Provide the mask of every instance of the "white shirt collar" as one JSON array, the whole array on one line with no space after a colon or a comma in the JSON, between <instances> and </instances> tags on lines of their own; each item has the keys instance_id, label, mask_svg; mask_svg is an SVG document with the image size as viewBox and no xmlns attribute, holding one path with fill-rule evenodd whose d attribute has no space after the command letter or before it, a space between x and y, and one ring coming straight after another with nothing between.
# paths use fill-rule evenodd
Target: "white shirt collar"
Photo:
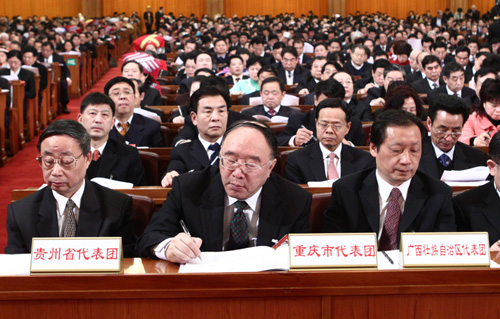
<instances>
[{"instance_id":1,"label":"white shirt collar","mask_svg":"<svg viewBox=\"0 0 500 319\"><path fill-rule=\"evenodd\" d=\"M353 67L357 70L359 70L363 68L364 64L364 63L359 67L356 66L352 61L351 59L351 63Z\"/></svg>"},{"instance_id":2,"label":"white shirt collar","mask_svg":"<svg viewBox=\"0 0 500 319\"><path fill-rule=\"evenodd\" d=\"M251 197L244 200L247 204L252 210L254 212L256 211L257 207L258 200L260 195L262 191L262 187L260 187L255 194L251 196ZM233 205L238 199L232 197L226 194L226 195L228 199L228 205Z\"/></svg>"},{"instance_id":3,"label":"white shirt collar","mask_svg":"<svg viewBox=\"0 0 500 319\"><path fill-rule=\"evenodd\" d=\"M455 93L455 92L451 91L446 84L446 88L448 95L455 95ZM458 97L461 97L462 93L461 91L463 91L461 90L457 92L456 93Z\"/></svg>"},{"instance_id":4,"label":"white shirt collar","mask_svg":"<svg viewBox=\"0 0 500 319\"><path fill-rule=\"evenodd\" d=\"M323 159L327 158L331 152L325 147L320 142L319 144L321 152L322 152ZM338 147L333 151L339 160L341 159L342 143L340 143Z\"/></svg>"},{"instance_id":5,"label":"white shirt collar","mask_svg":"<svg viewBox=\"0 0 500 319\"><path fill-rule=\"evenodd\" d=\"M274 109L276 115L279 111L281 106L280 105L278 106L275 108ZM271 108L265 107L267 106L263 105L265 112L268 113L270 109Z\"/></svg>"},{"instance_id":6,"label":"white shirt collar","mask_svg":"<svg viewBox=\"0 0 500 319\"><path fill-rule=\"evenodd\" d=\"M60 194L53 190L52 191L53 195L56 200L57 206L57 212L61 218L63 216L66 205L69 198L66 197ZM85 187L85 178L81 186L75 193L71 198L75 204L77 208L81 208L81 198L82 198Z\"/></svg>"},{"instance_id":7,"label":"white shirt collar","mask_svg":"<svg viewBox=\"0 0 500 319\"><path fill-rule=\"evenodd\" d=\"M376 171L376 178L378 185L378 187L379 195L382 201L382 203L387 203L388 200L391 192L393 188L398 188L400 191L402 195L404 201L406 201L407 196L409 187L411 182L411 179L402 183L402 184L396 187L391 185L382 178L379 173L378 168Z\"/></svg>"},{"instance_id":8,"label":"white shirt collar","mask_svg":"<svg viewBox=\"0 0 500 319\"><path fill-rule=\"evenodd\" d=\"M437 84L437 87L441 86L439 84L439 79L435 82L431 80L428 78L426 78L428 82L430 87L432 88L432 86L434 83Z\"/></svg>"},{"instance_id":9,"label":"white shirt collar","mask_svg":"<svg viewBox=\"0 0 500 319\"><path fill-rule=\"evenodd\" d=\"M453 161L453 157L455 146L455 144L450 151L445 153L440 149L431 141L431 145L433 146L436 156L436 158L438 158L443 154L447 154L451 161L452 159Z\"/></svg>"},{"instance_id":10,"label":"white shirt collar","mask_svg":"<svg viewBox=\"0 0 500 319\"><path fill-rule=\"evenodd\" d=\"M222 136L215 142L209 142L203 139L200 134L198 134L198 138L200 142L206 151L208 151L208 147L212 144L217 143L221 146Z\"/></svg>"},{"instance_id":11,"label":"white shirt collar","mask_svg":"<svg viewBox=\"0 0 500 319\"><path fill-rule=\"evenodd\" d=\"M121 123L118 119L114 118L116 119L115 122L115 126L119 132L120 130L121 132L121 127L120 127L117 125ZM130 130L131 123L133 119L134 114L132 113L131 117L125 122L129 124L129 128Z\"/></svg>"},{"instance_id":12,"label":"white shirt collar","mask_svg":"<svg viewBox=\"0 0 500 319\"><path fill-rule=\"evenodd\" d=\"M103 152L103 151L106 145L107 145L107 140L105 143L98 148L97 149L102 156ZM91 147L91 153L93 153L96 149L96 148Z\"/></svg>"}]
</instances>

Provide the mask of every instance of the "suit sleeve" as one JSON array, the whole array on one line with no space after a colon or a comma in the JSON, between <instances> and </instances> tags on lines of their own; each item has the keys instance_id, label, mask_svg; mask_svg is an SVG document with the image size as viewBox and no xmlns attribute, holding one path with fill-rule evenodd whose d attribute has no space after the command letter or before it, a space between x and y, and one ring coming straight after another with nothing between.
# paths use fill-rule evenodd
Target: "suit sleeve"
<instances>
[{"instance_id":1,"label":"suit sleeve","mask_svg":"<svg viewBox=\"0 0 500 319\"><path fill-rule=\"evenodd\" d=\"M286 163L285 170L285 177L289 180L295 183L300 184L306 184L307 182L304 177L301 170L299 161L295 158L298 156L293 156L292 157L293 153L288 156Z\"/></svg>"},{"instance_id":2,"label":"suit sleeve","mask_svg":"<svg viewBox=\"0 0 500 319\"><path fill-rule=\"evenodd\" d=\"M471 231L470 223L467 220L467 218L465 212L462 207L463 203L461 203L460 196L456 197L452 199L453 204L453 208L455 215L455 222L457 226L457 231Z\"/></svg>"},{"instance_id":3,"label":"suit sleeve","mask_svg":"<svg viewBox=\"0 0 500 319\"><path fill-rule=\"evenodd\" d=\"M445 232L456 231L457 229L453 207L452 200L452 190L450 187L448 194L445 195L446 198L440 211L437 218L435 226L434 231L439 232Z\"/></svg>"},{"instance_id":4,"label":"suit sleeve","mask_svg":"<svg viewBox=\"0 0 500 319\"><path fill-rule=\"evenodd\" d=\"M152 219L137 243L136 250L139 256L157 259L155 255L151 253L152 246L156 245L168 238L175 237L178 233L182 232L179 222L183 215L181 203L180 185L177 178L173 180L173 185L172 189L168 194L166 199L163 204L162 208L158 212L154 213Z\"/></svg>"},{"instance_id":5,"label":"suit sleeve","mask_svg":"<svg viewBox=\"0 0 500 319\"><path fill-rule=\"evenodd\" d=\"M332 194L329 206L327 210L324 214L323 228L323 232L330 233L336 233L347 232L346 222L346 218L345 214L347 213L345 207L343 207L342 198L338 188L334 182L332 188Z\"/></svg>"},{"instance_id":6,"label":"suit sleeve","mask_svg":"<svg viewBox=\"0 0 500 319\"><path fill-rule=\"evenodd\" d=\"M197 139L197 135L198 133L195 126L194 126L189 117L186 117L186 121L184 126L180 131L179 133L173 140L172 146L175 146L177 142L181 141L182 140L193 140Z\"/></svg>"},{"instance_id":7,"label":"suit sleeve","mask_svg":"<svg viewBox=\"0 0 500 319\"><path fill-rule=\"evenodd\" d=\"M294 114L289 117L289 120L285 128L281 134L277 137L279 146L289 146L289 141L292 137L296 135L298 128L299 130L304 115L301 113L299 114Z\"/></svg>"},{"instance_id":8,"label":"suit sleeve","mask_svg":"<svg viewBox=\"0 0 500 319\"><path fill-rule=\"evenodd\" d=\"M291 233L309 233L310 229L310 227L309 216L311 207L312 199L312 194L308 193L306 198L304 201L304 205L300 211L299 215L297 219L292 228Z\"/></svg>"},{"instance_id":9,"label":"suit sleeve","mask_svg":"<svg viewBox=\"0 0 500 319\"><path fill-rule=\"evenodd\" d=\"M14 209L12 204L8 205L7 218L7 231L8 237L7 242L7 246L5 249L5 254L13 254L30 253L30 251L26 245L17 221L15 216Z\"/></svg>"},{"instance_id":10,"label":"suit sleeve","mask_svg":"<svg viewBox=\"0 0 500 319\"><path fill-rule=\"evenodd\" d=\"M186 173L188 171L187 168L187 163L185 163L184 159L181 155L180 153L184 151L186 151L184 143L183 145L179 145L178 147L172 149L171 153L171 157L167 170L168 171L164 174L174 171L178 172L180 174ZM185 144L189 144L191 143L187 143Z\"/></svg>"},{"instance_id":11,"label":"suit sleeve","mask_svg":"<svg viewBox=\"0 0 500 319\"><path fill-rule=\"evenodd\" d=\"M122 209L122 215L119 223L116 230L112 236L122 236L123 253L125 258L130 258L135 257L135 246L137 239L134 228L134 214L132 202L132 198L128 197L124 203Z\"/></svg>"}]
</instances>

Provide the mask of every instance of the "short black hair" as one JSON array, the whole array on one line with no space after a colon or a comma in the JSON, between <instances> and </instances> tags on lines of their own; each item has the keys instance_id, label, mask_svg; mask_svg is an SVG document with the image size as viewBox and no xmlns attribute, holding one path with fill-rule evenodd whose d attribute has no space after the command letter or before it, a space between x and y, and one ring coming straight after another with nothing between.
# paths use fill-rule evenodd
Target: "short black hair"
<instances>
[{"instance_id":1,"label":"short black hair","mask_svg":"<svg viewBox=\"0 0 500 319\"><path fill-rule=\"evenodd\" d=\"M478 80L481 77L487 76L485 75L489 74L493 74L497 79L497 72L491 68L486 67L488 68L481 67L481 69L477 70L475 74L474 75L474 82L477 86Z\"/></svg>"},{"instance_id":2,"label":"short black hair","mask_svg":"<svg viewBox=\"0 0 500 319\"><path fill-rule=\"evenodd\" d=\"M343 100L345 96L345 90L342 84L336 80L332 78L331 78L324 81L321 81L317 83L315 90L315 97L318 98L322 94L326 96L328 98L339 98Z\"/></svg>"},{"instance_id":3,"label":"short black hair","mask_svg":"<svg viewBox=\"0 0 500 319\"><path fill-rule=\"evenodd\" d=\"M279 77L279 74L275 67L271 65L264 65L258 72L258 76L265 72L272 73L275 77Z\"/></svg>"},{"instance_id":4,"label":"short black hair","mask_svg":"<svg viewBox=\"0 0 500 319\"><path fill-rule=\"evenodd\" d=\"M222 96L225 101L228 111L231 105L231 98L228 91L220 88L216 86L204 85L206 86L200 86L200 88L194 92L190 98L190 111L196 113L198 109L199 100L207 96Z\"/></svg>"},{"instance_id":5,"label":"short black hair","mask_svg":"<svg viewBox=\"0 0 500 319\"><path fill-rule=\"evenodd\" d=\"M465 72L463 68L459 63L453 61L448 63L444 66L442 73L443 71L443 76L449 78L452 72L453 73L459 71L460 71L465 74Z\"/></svg>"},{"instance_id":6,"label":"short black hair","mask_svg":"<svg viewBox=\"0 0 500 319\"><path fill-rule=\"evenodd\" d=\"M270 83L275 83L273 82L279 83L280 91L283 92L285 91L285 86L284 84L279 77L268 77L261 83L260 90L262 91L265 84Z\"/></svg>"},{"instance_id":7,"label":"short black hair","mask_svg":"<svg viewBox=\"0 0 500 319\"><path fill-rule=\"evenodd\" d=\"M95 92L88 94L82 101L80 107L80 113L84 113L85 109L90 105L97 105L102 104L109 105L111 109L113 117L115 113L115 105L113 101L109 96L99 92Z\"/></svg>"},{"instance_id":8,"label":"short black hair","mask_svg":"<svg viewBox=\"0 0 500 319\"><path fill-rule=\"evenodd\" d=\"M129 64L133 63L138 65L138 67L141 73L144 73L144 69L141 63L138 62L134 60L131 60L124 62L121 68L121 72L123 73L124 67Z\"/></svg>"},{"instance_id":9,"label":"short black hair","mask_svg":"<svg viewBox=\"0 0 500 319\"><path fill-rule=\"evenodd\" d=\"M428 111L428 115L433 123L437 113L437 112L441 110L454 115L462 115L463 119L462 125L467 121L470 112L469 108L463 100L457 96L445 94L437 94L431 102Z\"/></svg>"},{"instance_id":10,"label":"short black hair","mask_svg":"<svg viewBox=\"0 0 500 319\"><path fill-rule=\"evenodd\" d=\"M89 153L91 149L90 142L90 136L82 124L78 123L77 121L66 119L62 119L53 122L42 132L39 138L37 146L38 151L41 152L41 145L44 140L52 136L65 135L69 136L77 141L81 149L84 156Z\"/></svg>"},{"instance_id":11,"label":"short black hair","mask_svg":"<svg viewBox=\"0 0 500 319\"><path fill-rule=\"evenodd\" d=\"M424 70L427 65L437 62L441 67L441 65L440 61L438 57L433 55L428 55L423 58L421 64L422 62L422 68L423 66Z\"/></svg>"},{"instance_id":12,"label":"short black hair","mask_svg":"<svg viewBox=\"0 0 500 319\"><path fill-rule=\"evenodd\" d=\"M490 141L489 146L489 155L492 160L497 164L500 164L500 132L496 132L493 136Z\"/></svg>"},{"instance_id":13,"label":"short black hair","mask_svg":"<svg viewBox=\"0 0 500 319\"><path fill-rule=\"evenodd\" d=\"M244 62L241 56L237 55L233 55L229 56L227 60L227 64L228 66L230 65L232 60L235 59L237 59L241 61L243 65L244 63Z\"/></svg>"},{"instance_id":14,"label":"short black hair","mask_svg":"<svg viewBox=\"0 0 500 319\"><path fill-rule=\"evenodd\" d=\"M426 128L418 118L412 114L401 110L396 110L392 109L384 112L378 115L373 123L371 131L371 143L376 147L377 151L386 138L387 132L387 127L409 127L415 125L419 128L421 134L422 140L422 147L425 142L427 138L428 133Z\"/></svg>"},{"instance_id":15,"label":"short black hair","mask_svg":"<svg viewBox=\"0 0 500 319\"><path fill-rule=\"evenodd\" d=\"M13 57L17 58L18 59L22 62L23 61L22 59L22 55L21 51L17 50L11 50L7 55L7 59L9 59Z\"/></svg>"},{"instance_id":16,"label":"short black hair","mask_svg":"<svg viewBox=\"0 0 500 319\"><path fill-rule=\"evenodd\" d=\"M327 98L319 103L315 110L315 118L318 119L321 110L327 108L340 108L345 114L345 119L347 123L349 123L351 119L352 115L352 110L350 106L344 101L342 99L336 98Z\"/></svg>"},{"instance_id":17,"label":"short black hair","mask_svg":"<svg viewBox=\"0 0 500 319\"><path fill-rule=\"evenodd\" d=\"M136 91L135 88L135 86L132 80L121 76L119 76L112 79L107 82L104 88L104 93L109 96L109 91L113 85L120 83L125 83L129 85L132 88L134 95Z\"/></svg>"},{"instance_id":18,"label":"short black hair","mask_svg":"<svg viewBox=\"0 0 500 319\"><path fill-rule=\"evenodd\" d=\"M37 57L38 56L38 52L35 47L31 46L25 46L22 52L24 56L24 54L30 52L32 53L34 57Z\"/></svg>"},{"instance_id":19,"label":"short black hair","mask_svg":"<svg viewBox=\"0 0 500 319\"><path fill-rule=\"evenodd\" d=\"M296 59L298 56L298 54L296 48L292 46L287 46L282 50L281 55L283 57L285 53L289 53L293 55Z\"/></svg>"},{"instance_id":20,"label":"short black hair","mask_svg":"<svg viewBox=\"0 0 500 319\"><path fill-rule=\"evenodd\" d=\"M221 145L223 145L225 140L230 133L235 130L239 128L244 127L252 128L257 130L263 134L271 150L272 159L276 158L278 151L278 144L277 139L275 134L267 124L254 121L237 121L230 126L225 132L223 136Z\"/></svg>"},{"instance_id":21,"label":"short black hair","mask_svg":"<svg viewBox=\"0 0 500 319\"><path fill-rule=\"evenodd\" d=\"M385 59L379 59L375 61L374 60L372 68L372 72L374 72L379 68L385 68L392 64L387 60Z\"/></svg>"}]
</instances>

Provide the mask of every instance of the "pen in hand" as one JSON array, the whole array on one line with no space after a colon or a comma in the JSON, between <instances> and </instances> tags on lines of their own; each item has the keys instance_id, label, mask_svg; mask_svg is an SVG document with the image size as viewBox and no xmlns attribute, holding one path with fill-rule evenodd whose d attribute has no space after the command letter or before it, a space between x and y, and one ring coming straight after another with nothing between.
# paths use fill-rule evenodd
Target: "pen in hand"
<instances>
[{"instance_id":1,"label":"pen in hand","mask_svg":"<svg viewBox=\"0 0 500 319\"><path fill-rule=\"evenodd\" d=\"M313 135L312 134L312 139L317 142L319 140ZM301 125L301 128L308 129L303 125Z\"/></svg>"},{"instance_id":2,"label":"pen in hand","mask_svg":"<svg viewBox=\"0 0 500 319\"><path fill-rule=\"evenodd\" d=\"M180 223L182 228L184 232L185 233L190 237L192 237L190 233L183 220L180 220ZM201 255L197 257L199 258L201 262L202 260Z\"/></svg>"}]
</instances>

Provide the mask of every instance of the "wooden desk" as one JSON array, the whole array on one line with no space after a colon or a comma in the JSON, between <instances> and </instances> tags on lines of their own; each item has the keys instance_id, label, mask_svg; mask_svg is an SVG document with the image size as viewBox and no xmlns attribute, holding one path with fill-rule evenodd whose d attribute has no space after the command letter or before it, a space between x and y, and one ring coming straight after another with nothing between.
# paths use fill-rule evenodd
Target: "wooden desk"
<instances>
[{"instance_id":1,"label":"wooden desk","mask_svg":"<svg viewBox=\"0 0 500 319\"><path fill-rule=\"evenodd\" d=\"M252 318L343 318L355 319L378 318L497 318L500 311L500 277L497 269L452 269L358 270L303 272L277 272L218 274L176 274L177 266L164 261L140 259L125 259L123 274L96 275L44 275L0 277L0 306L3 318L132 318L136 319L156 317L163 314L169 318Z\"/></svg>"}]
</instances>

